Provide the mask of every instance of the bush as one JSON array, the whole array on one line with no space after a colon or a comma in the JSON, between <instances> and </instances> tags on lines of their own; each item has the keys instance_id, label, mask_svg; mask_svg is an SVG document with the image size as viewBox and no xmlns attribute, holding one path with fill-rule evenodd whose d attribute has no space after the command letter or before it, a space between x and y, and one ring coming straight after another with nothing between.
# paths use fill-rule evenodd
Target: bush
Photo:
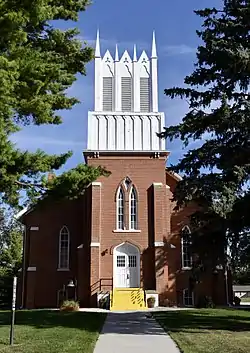
<instances>
[{"instance_id":1,"label":"bush","mask_svg":"<svg viewBox=\"0 0 250 353\"><path fill-rule=\"evenodd\" d=\"M196 306L198 307L196 308L214 308L215 306L213 302L212 297L208 296L204 296L200 297Z\"/></svg>"},{"instance_id":2,"label":"bush","mask_svg":"<svg viewBox=\"0 0 250 353\"><path fill-rule=\"evenodd\" d=\"M106 296L100 299L99 302L99 306L101 309L105 309L109 310L110 308L110 297L111 296L107 295Z\"/></svg>"},{"instance_id":3,"label":"bush","mask_svg":"<svg viewBox=\"0 0 250 353\"><path fill-rule=\"evenodd\" d=\"M67 312L74 311L78 311L79 309L79 303L73 300L67 300L65 301L64 301L60 308L60 311L69 311Z\"/></svg>"},{"instance_id":4,"label":"bush","mask_svg":"<svg viewBox=\"0 0 250 353\"><path fill-rule=\"evenodd\" d=\"M241 302L241 299L239 297L235 296L234 299L234 304L237 306L239 306Z\"/></svg>"},{"instance_id":5,"label":"bush","mask_svg":"<svg viewBox=\"0 0 250 353\"><path fill-rule=\"evenodd\" d=\"M153 308L155 305L155 300L156 302L155 297L151 296L153 297L149 297L147 300L147 304L148 308Z\"/></svg>"}]
</instances>

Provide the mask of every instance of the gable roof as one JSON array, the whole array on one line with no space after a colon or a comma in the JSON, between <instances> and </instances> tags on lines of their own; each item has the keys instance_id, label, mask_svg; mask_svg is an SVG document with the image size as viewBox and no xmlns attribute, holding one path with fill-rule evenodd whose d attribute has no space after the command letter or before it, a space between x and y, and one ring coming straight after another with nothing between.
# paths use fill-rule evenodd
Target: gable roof
<instances>
[{"instance_id":1,"label":"gable roof","mask_svg":"<svg viewBox=\"0 0 250 353\"><path fill-rule=\"evenodd\" d=\"M178 174L174 172L168 170L168 168L166 168L166 174L167 174L172 177L177 181L181 181L183 178Z\"/></svg>"}]
</instances>

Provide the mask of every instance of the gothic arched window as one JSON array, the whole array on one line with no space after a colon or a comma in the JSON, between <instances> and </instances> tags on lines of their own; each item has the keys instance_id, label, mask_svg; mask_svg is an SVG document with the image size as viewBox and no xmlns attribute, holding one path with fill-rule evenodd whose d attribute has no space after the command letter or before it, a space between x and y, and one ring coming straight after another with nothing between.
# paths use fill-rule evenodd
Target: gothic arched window
<instances>
[{"instance_id":1,"label":"gothic arched window","mask_svg":"<svg viewBox=\"0 0 250 353\"><path fill-rule=\"evenodd\" d=\"M122 188L121 186L118 190L117 195L117 229L123 230L125 228L124 219L124 214L125 196Z\"/></svg>"},{"instance_id":2,"label":"gothic arched window","mask_svg":"<svg viewBox=\"0 0 250 353\"><path fill-rule=\"evenodd\" d=\"M133 185L130 192L130 206L129 204L130 210L130 229L134 230L137 229L138 225L138 217L137 213L138 213L137 207L138 203L136 190L135 189Z\"/></svg>"},{"instance_id":3,"label":"gothic arched window","mask_svg":"<svg viewBox=\"0 0 250 353\"><path fill-rule=\"evenodd\" d=\"M190 227L186 226L182 229L181 233L182 257L182 268L190 268L192 265L192 258L191 247L192 243Z\"/></svg>"},{"instance_id":4,"label":"gothic arched window","mask_svg":"<svg viewBox=\"0 0 250 353\"><path fill-rule=\"evenodd\" d=\"M59 239L59 258L58 269L69 269L69 258L70 240L70 236L68 228L65 226L60 230Z\"/></svg>"}]
</instances>

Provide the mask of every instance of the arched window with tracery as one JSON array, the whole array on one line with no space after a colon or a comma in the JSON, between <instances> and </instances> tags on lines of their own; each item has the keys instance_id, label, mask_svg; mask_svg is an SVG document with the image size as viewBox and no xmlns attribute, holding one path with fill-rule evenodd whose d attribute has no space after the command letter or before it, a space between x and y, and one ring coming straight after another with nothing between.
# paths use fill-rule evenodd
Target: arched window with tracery
<instances>
[{"instance_id":1,"label":"arched window with tracery","mask_svg":"<svg viewBox=\"0 0 250 353\"><path fill-rule=\"evenodd\" d=\"M191 249L192 241L190 228L187 226L186 226L182 229L181 233L181 237L182 261L182 268L191 268L192 264L192 254Z\"/></svg>"},{"instance_id":2,"label":"arched window with tracery","mask_svg":"<svg viewBox=\"0 0 250 353\"><path fill-rule=\"evenodd\" d=\"M59 239L59 258L58 269L69 269L69 258L70 240L70 236L68 228L65 226L60 230Z\"/></svg>"},{"instance_id":3,"label":"arched window with tracery","mask_svg":"<svg viewBox=\"0 0 250 353\"><path fill-rule=\"evenodd\" d=\"M125 218L124 214L125 208L125 197L124 192L122 188L123 187L119 187L117 194L117 229L122 230L126 229L125 228Z\"/></svg>"},{"instance_id":4,"label":"arched window with tracery","mask_svg":"<svg viewBox=\"0 0 250 353\"><path fill-rule=\"evenodd\" d=\"M130 229L135 230L138 228L138 205L137 194L136 190L133 185L130 191L130 201L129 205L130 209Z\"/></svg>"}]
</instances>

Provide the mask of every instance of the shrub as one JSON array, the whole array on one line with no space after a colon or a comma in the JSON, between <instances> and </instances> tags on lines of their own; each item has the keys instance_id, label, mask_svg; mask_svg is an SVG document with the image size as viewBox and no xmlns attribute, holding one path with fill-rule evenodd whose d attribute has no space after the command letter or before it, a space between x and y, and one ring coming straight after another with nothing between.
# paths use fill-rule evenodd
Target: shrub
<instances>
[{"instance_id":1,"label":"shrub","mask_svg":"<svg viewBox=\"0 0 250 353\"><path fill-rule=\"evenodd\" d=\"M106 310L110 309L110 296L108 295L104 297L99 300L99 307L103 309L108 309Z\"/></svg>"},{"instance_id":2,"label":"shrub","mask_svg":"<svg viewBox=\"0 0 250 353\"><path fill-rule=\"evenodd\" d=\"M234 304L237 306L239 306L241 302L241 299L239 297L235 296L234 299Z\"/></svg>"},{"instance_id":3,"label":"shrub","mask_svg":"<svg viewBox=\"0 0 250 353\"><path fill-rule=\"evenodd\" d=\"M212 297L208 296L204 296L200 297L196 306L198 307L196 308L214 308L215 306L213 302Z\"/></svg>"},{"instance_id":4,"label":"shrub","mask_svg":"<svg viewBox=\"0 0 250 353\"><path fill-rule=\"evenodd\" d=\"M155 300L156 302L155 297L152 296L147 299L147 304L148 308L153 308L155 305Z\"/></svg>"},{"instance_id":5,"label":"shrub","mask_svg":"<svg viewBox=\"0 0 250 353\"><path fill-rule=\"evenodd\" d=\"M60 311L78 311L79 309L79 303L77 301L71 300L67 300L65 301L64 301L60 308Z\"/></svg>"}]
</instances>

